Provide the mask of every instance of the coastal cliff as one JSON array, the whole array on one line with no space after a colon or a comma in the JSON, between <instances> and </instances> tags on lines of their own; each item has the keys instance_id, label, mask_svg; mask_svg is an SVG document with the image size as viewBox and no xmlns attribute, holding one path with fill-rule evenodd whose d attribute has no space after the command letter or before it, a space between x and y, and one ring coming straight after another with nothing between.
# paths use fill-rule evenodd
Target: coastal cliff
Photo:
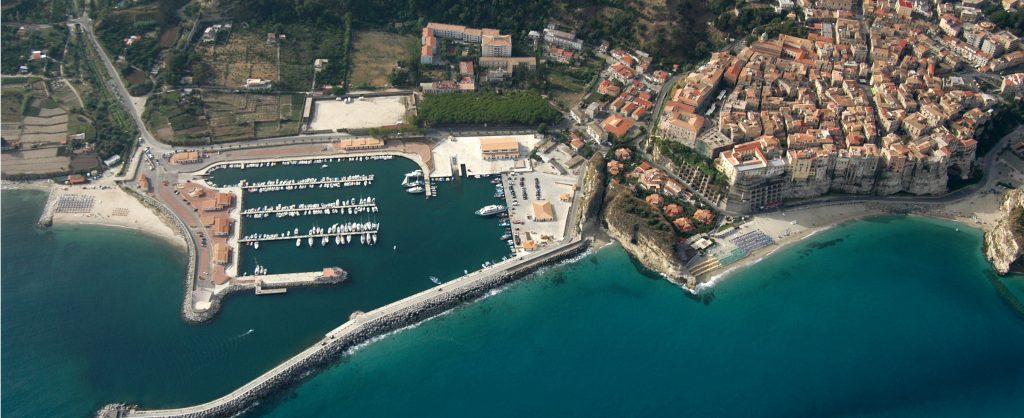
<instances>
[{"instance_id":1,"label":"coastal cliff","mask_svg":"<svg viewBox=\"0 0 1024 418\"><path fill-rule=\"evenodd\" d=\"M580 218L578 224L584 230L597 224L604 199L606 178L604 170L605 161L603 157L600 153L595 153L590 159L587 164L582 187L583 198L580 207Z\"/></svg>"},{"instance_id":2,"label":"coastal cliff","mask_svg":"<svg viewBox=\"0 0 1024 418\"><path fill-rule=\"evenodd\" d=\"M1000 208L1000 217L995 226L985 233L984 241L985 245L985 255L999 274L1005 274L1009 272L1013 264L1019 260L1024 251L1024 226L1022 226L1022 216L1024 216L1024 190L1011 190L1003 195L1003 202Z\"/></svg>"},{"instance_id":3,"label":"coastal cliff","mask_svg":"<svg viewBox=\"0 0 1024 418\"><path fill-rule=\"evenodd\" d=\"M646 202L633 196L621 186L613 184L609 189L609 199L605 211L605 222L609 234L619 242L623 248L646 267L659 273L678 284L684 284L685 267L674 251L675 235L670 224L656 211L652 211Z\"/></svg>"}]
</instances>

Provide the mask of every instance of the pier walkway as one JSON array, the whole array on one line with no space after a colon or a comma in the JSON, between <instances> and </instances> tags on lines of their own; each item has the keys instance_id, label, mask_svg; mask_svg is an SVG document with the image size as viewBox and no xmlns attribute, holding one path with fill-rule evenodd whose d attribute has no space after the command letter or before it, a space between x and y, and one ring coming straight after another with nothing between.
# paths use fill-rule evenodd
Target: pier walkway
<instances>
[{"instance_id":1,"label":"pier walkway","mask_svg":"<svg viewBox=\"0 0 1024 418\"><path fill-rule=\"evenodd\" d=\"M344 337L364 332L378 322L404 312L413 312L444 299L453 300L479 290L481 285L490 281L497 283L498 276L521 274L585 247L588 241L577 239L572 241L555 244L527 255L504 261L426 290L369 312L358 315L326 334L322 340L228 394L210 402L185 408L157 410L137 410L118 404L108 405L97 414L103 417L194 417L227 415L242 409L249 403L256 401L255 397L269 389L267 385L284 384L282 378L293 372L301 371L302 367L325 356L329 356L339 347L335 347ZM425 317L416 322L429 318Z\"/></svg>"}]
</instances>

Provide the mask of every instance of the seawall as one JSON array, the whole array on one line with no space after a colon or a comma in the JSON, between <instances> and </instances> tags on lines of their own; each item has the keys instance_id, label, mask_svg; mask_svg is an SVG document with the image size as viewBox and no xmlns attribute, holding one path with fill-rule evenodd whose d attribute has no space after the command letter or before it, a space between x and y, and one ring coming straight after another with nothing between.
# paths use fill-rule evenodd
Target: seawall
<instances>
[{"instance_id":1,"label":"seawall","mask_svg":"<svg viewBox=\"0 0 1024 418\"><path fill-rule=\"evenodd\" d=\"M509 284L543 266L552 264L581 253L589 247L589 240L577 240L550 247L524 257L508 260L451 281L366 313L359 314L330 332L320 341L238 389L218 399L191 407L161 410L139 410L134 406L126 404L109 404L97 412L97 417L209 417L234 415L248 408L266 396L298 382L315 372L334 363L348 350L374 338L423 321L486 295L489 291Z\"/></svg>"}]
</instances>

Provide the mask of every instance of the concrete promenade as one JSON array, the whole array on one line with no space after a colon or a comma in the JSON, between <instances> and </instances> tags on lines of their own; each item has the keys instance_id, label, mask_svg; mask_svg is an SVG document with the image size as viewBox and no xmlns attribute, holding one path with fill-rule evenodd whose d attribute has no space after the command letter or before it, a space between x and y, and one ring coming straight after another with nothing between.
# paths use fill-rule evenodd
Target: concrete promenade
<instances>
[{"instance_id":1,"label":"concrete promenade","mask_svg":"<svg viewBox=\"0 0 1024 418\"><path fill-rule=\"evenodd\" d=\"M366 313L358 314L348 321L326 334L323 339L241 387L224 396L209 402L185 408L157 410L139 410L120 404L113 404L105 407L96 415L104 417L197 417L230 415L242 410L252 402L278 388L294 381L291 375L304 371L312 365L332 361L336 355L353 346L392 330L387 326L400 327L412 325L452 308L457 304L466 301L465 296L478 297L483 290L492 289L509 282L514 277L519 277L538 267L579 251L586 247L588 241L577 239L550 246L528 255L504 261ZM404 323L396 323L395 318L414 318Z\"/></svg>"}]
</instances>

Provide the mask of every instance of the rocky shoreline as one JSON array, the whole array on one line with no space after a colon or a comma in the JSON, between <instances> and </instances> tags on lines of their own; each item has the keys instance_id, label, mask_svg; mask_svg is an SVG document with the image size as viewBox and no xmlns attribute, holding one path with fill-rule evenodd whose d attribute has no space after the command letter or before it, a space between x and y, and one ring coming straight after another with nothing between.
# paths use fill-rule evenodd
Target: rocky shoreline
<instances>
[{"instance_id":1,"label":"rocky shoreline","mask_svg":"<svg viewBox=\"0 0 1024 418\"><path fill-rule=\"evenodd\" d=\"M427 320L457 307L481 298L491 291L507 285L534 272L539 268L553 264L582 253L589 247L589 240L579 240L548 256L510 268L507 272L485 277L461 289L456 293L443 292L422 302L390 313L364 320L374 314L361 314L345 324L353 324L350 331L326 339L307 350L314 350L311 354L287 366L266 380L238 395L220 402L216 400L198 407L161 411L138 411L147 416L174 417L213 417L234 415L249 408L268 395L292 386L318 371L335 364L347 351L378 337ZM121 403L106 405L96 413L97 417L111 417L132 416L137 406Z\"/></svg>"},{"instance_id":2,"label":"rocky shoreline","mask_svg":"<svg viewBox=\"0 0 1024 418\"><path fill-rule=\"evenodd\" d=\"M1018 189L1009 191L1004 194L1002 203L996 225L985 233L984 244L984 251L986 257L1001 276L1015 270L1024 252L1024 237L1021 233L1019 223L1024 214L1024 191Z\"/></svg>"}]
</instances>

